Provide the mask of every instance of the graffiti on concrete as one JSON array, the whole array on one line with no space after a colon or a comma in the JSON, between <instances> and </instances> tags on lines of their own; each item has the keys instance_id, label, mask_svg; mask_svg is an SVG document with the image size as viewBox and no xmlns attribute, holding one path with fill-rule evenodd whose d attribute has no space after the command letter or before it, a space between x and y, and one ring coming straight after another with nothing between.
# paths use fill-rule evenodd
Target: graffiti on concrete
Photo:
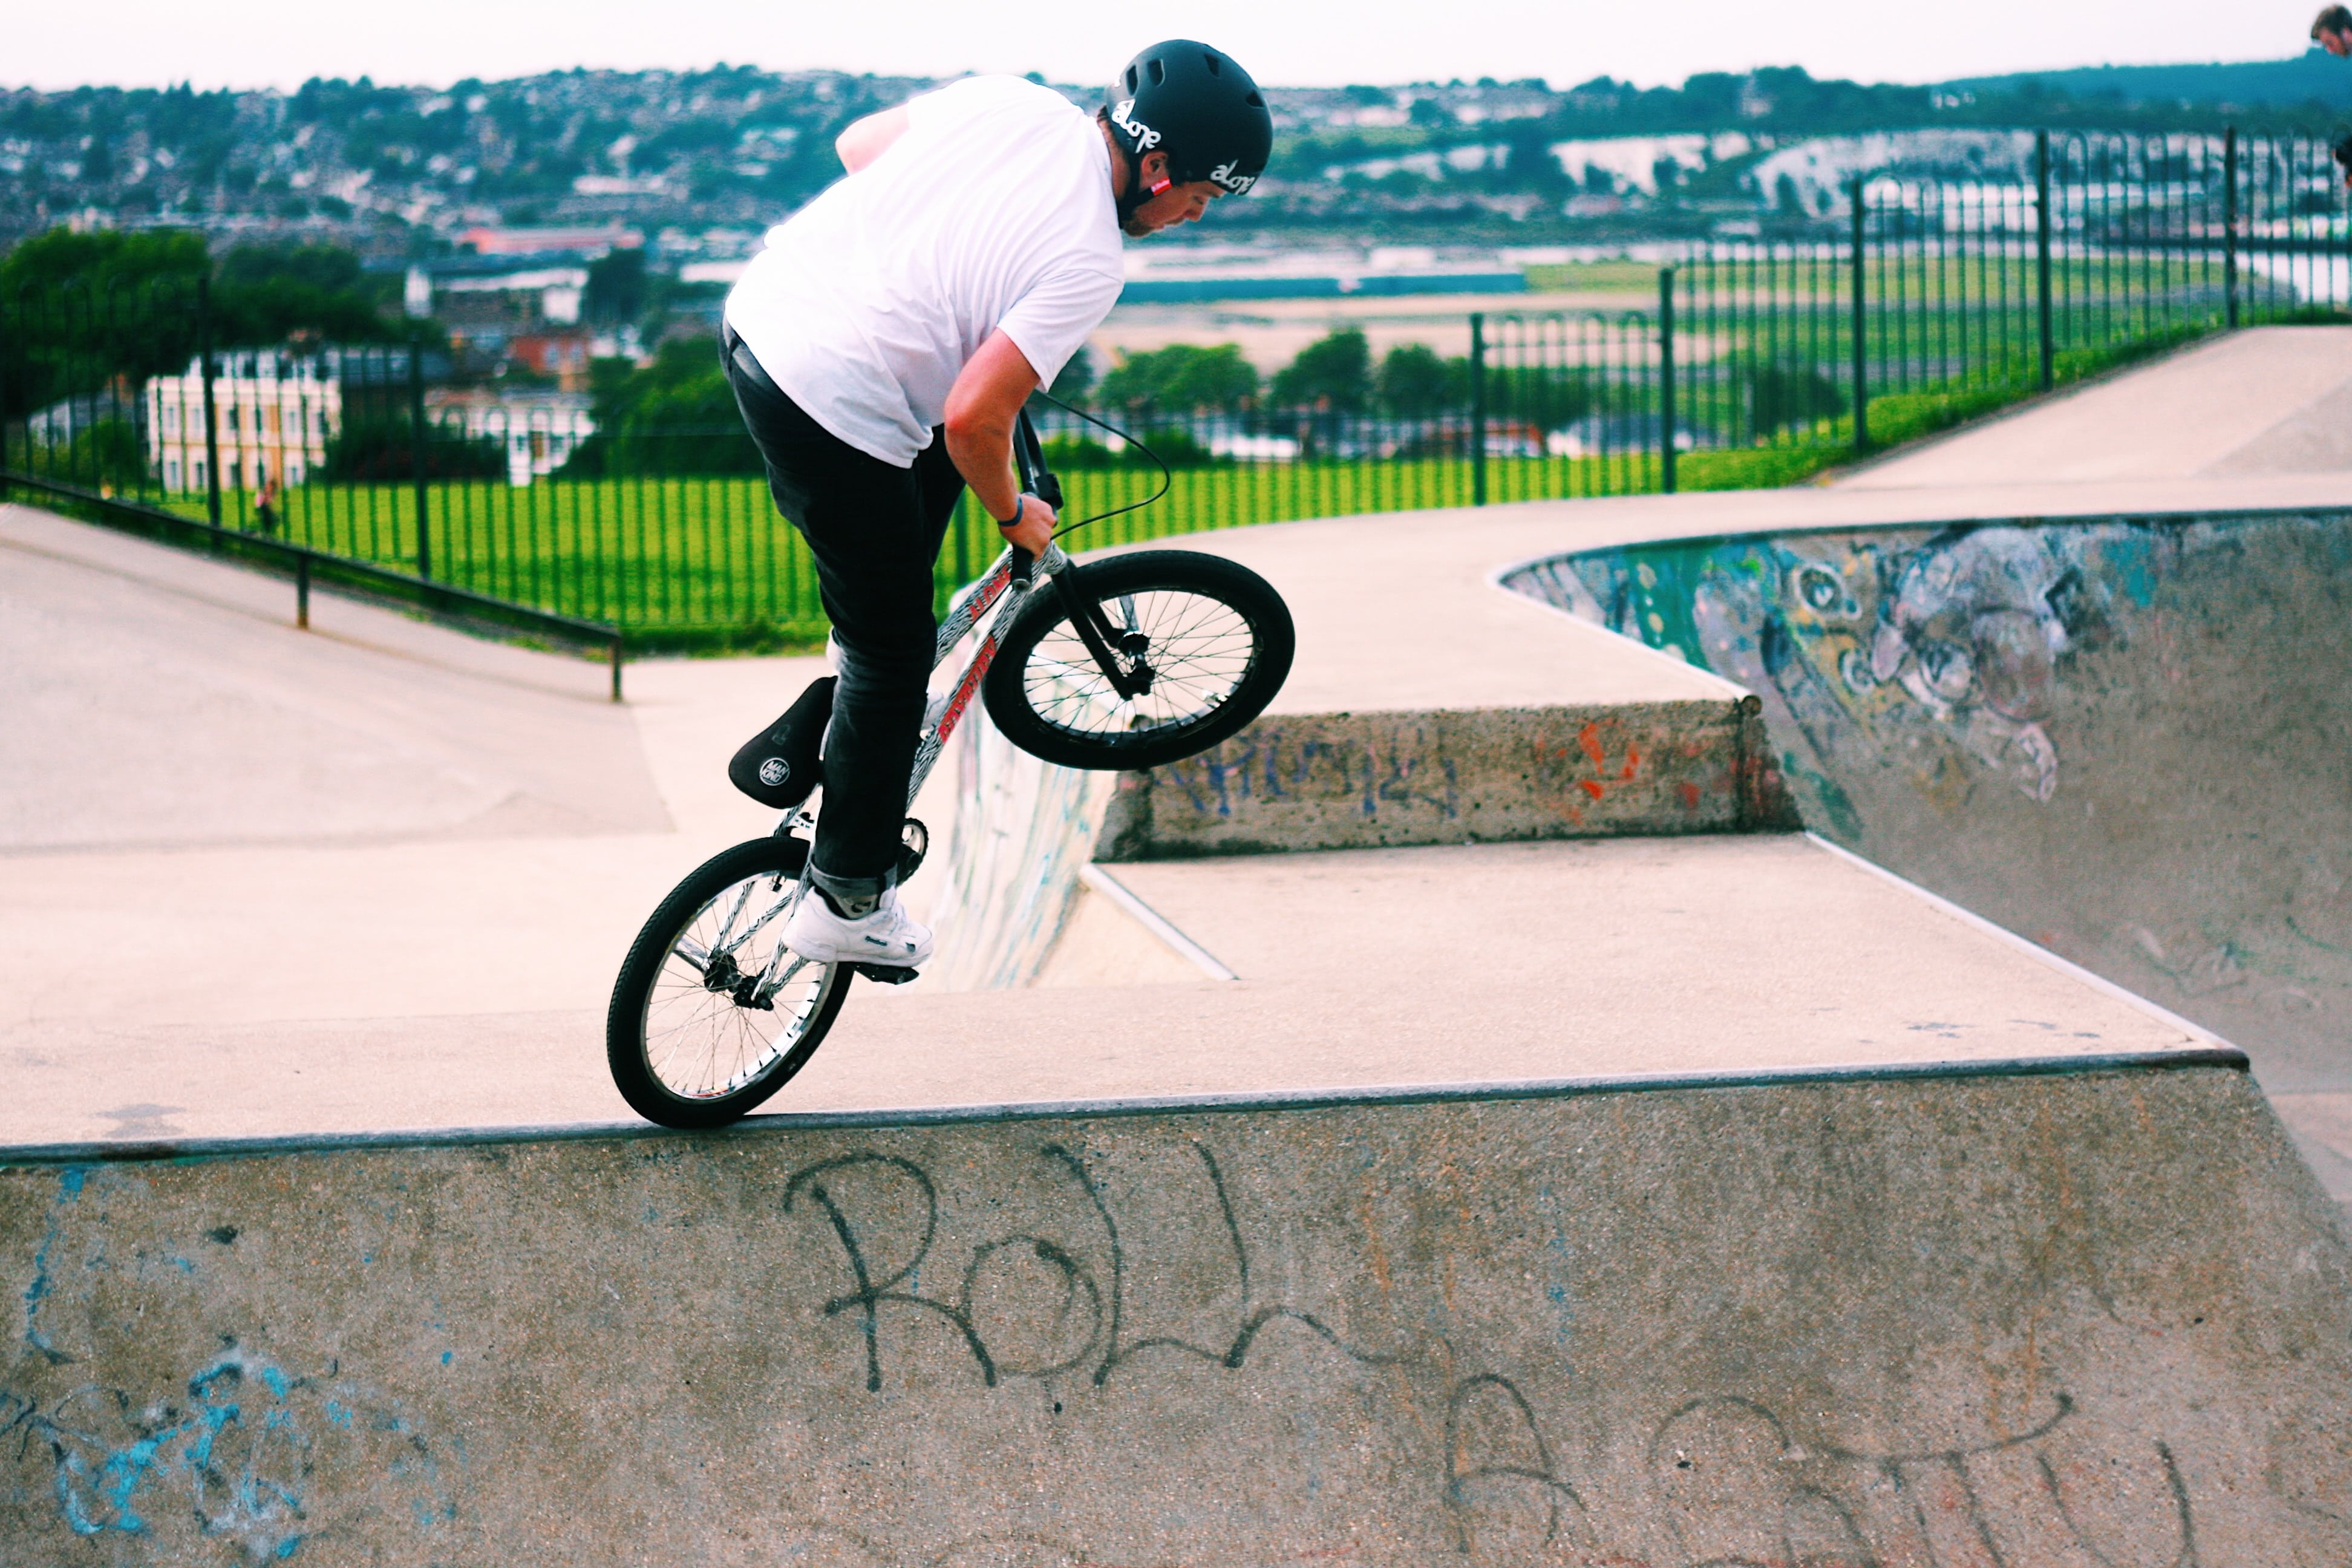
<instances>
[{"instance_id":1,"label":"graffiti on concrete","mask_svg":"<svg viewBox=\"0 0 2352 1568\"><path fill-rule=\"evenodd\" d=\"M388 1508L427 1534L456 1515L439 1447L388 1399L331 1362L316 1373L297 1373L227 1335L194 1370L157 1385L135 1386L86 1375L91 1348L58 1344L43 1325L44 1311L56 1289L51 1263L65 1212L83 1197L89 1173L73 1167L62 1172L50 1225L37 1251L17 1364L0 1373L0 1454L24 1469L47 1461L58 1518L77 1537L130 1537L179 1563L275 1561L292 1557L305 1542L345 1529L355 1513ZM236 1228L223 1225L203 1237L215 1248L234 1247ZM201 1265L176 1254L161 1261L176 1274L193 1276Z\"/></svg>"},{"instance_id":2,"label":"graffiti on concrete","mask_svg":"<svg viewBox=\"0 0 2352 1568\"><path fill-rule=\"evenodd\" d=\"M1365 819L1378 817L1383 805L1432 812L1443 822L1460 816L1459 778L1454 760L1436 748L1426 723L1386 723L1379 736L1324 737L1299 721L1300 735L1277 721L1253 727L1229 743L1155 771L1179 792L1194 816L1231 820L1238 805L1278 802L1297 796L1327 797L1348 804Z\"/></svg>"},{"instance_id":3,"label":"graffiti on concrete","mask_svg":"<svg viewBox=\"0 0 2352 1568\"><path fill-rule=\"evenodd\" d=\"M1646 546L1545 561L1515 572L1507 584L1747 685L1777 707L1811 751L1814 777L1861 745L1910 749L1926 740L2042 802L2057 792L2062 757L2049 729L2056 690L2074 655L2116 639L2119 597L2141 608L2181 548L2180 531L2128 521L2061 527L1966 526Z\"/></svg>"},{"instance_id":4,"label":"graffiti on concrete","mask_svg":"<svg viewBox=\"0 0 2352 1568\"><path fill-rule=\"evenodd\" d=\"M2064 955L2247 1045L2333 1043L2352 1003L2352 797L2341 788L2343 736L2352 708L2340 672L2352 654L2352 519L2334 514L2256 514L1893 528L1648 544L1555 558L1515 571L1508 586L1738 681L1759 695L1776 757L1807 826Z\"/></svg>"},{"instance_id":5,"label":"graffiti on concrete","mask_svg":"<svg viewBox=\"0 0 2352 1568\"><path fill-rule=\"evenodd\" d=\"M374 1449L372 1467L406 1496L415 1522L427 1527L454 1514L432 1447L394 1411L330 1369L318 1377L294 1375L233 1343L166 1394L82 1384L41 1404L13 1389L0 1386L0 1442L13 1436L20 1461L32 1447L46 1448L55 1468L55 1493L60 1515L77 1535L170 1536L192 1521L200 1540L223 1544L256 1563L286 1558L337 1519L315 1485L321 1445Z\"/></svg>"},{"instance_id":6,"label":"graffiti on concrete","mask_svg":"<svg viewBox=\"0 0 2352 1568\"><path fill-rule=\"evenodd\" d=\"M923 972L930 989L956 991L1016 988L1031 982L1047 958L1077 896L1080 870L1091 857L1116 785L1116 774L1057 768L1021 752L1002 737L983 712L975 710L957 732L955 806L944 846L945 879L926 916L942 933L939 955Z\"/></svg>"},{"instance_id":7,"label":"graffiti on concrete","mask_svg":"<svg viewBox=\"0 0 2352 1568\"><path fill-rule=\"evenodd\" d=\"M1105 1384L1120 1367L1149 1352L1170 1352L1228 1367L1241 1367L1260 1332L1277 1321L1294 1321L1350 1358L1372 1365L1398 1360L1404 1353L1354 1347L1316 1314L1254 1299L1250 1254L1215 1158L1204 1144L1192 1145L1214 1194L1238 1299L1232 1338L1222 1345L1203 1345L1173 1334L1128 1338L1129 1262L1117 1215L1102 1186L1077 1154L1055 1142L1037 1151L1046 1169L1084 1197L1099 1233L1081 1242L1015 1232L972 1247L953 1296L933 1299L902 1288L925 1265L937 1240L940 1204L936 1185L924 1167L901 1157L860 1151L803 1167L787 1182L783 1205L789 1214L803 1204L822 1213L850 1271L853 1288L824 1303L826 1317L855 1313L863 1344L867 1390L883 1388L879 1315L886 1305L931 1315L955 1329L986 1385L1007 1376L1049 1378L1087 1366L1094 1384ZM1025 1353L1007 1356L976 1321L975 1302L983 1287L1024 1280L1048 1296L1041 1310L1019 1314L1024 1322L1049 1321L1052 1331ZM1108 1261L1107 1277L1086 1256L1097 1246ZM880 1177L848 1186L844 1176Z\"/></svg>"},{"instance_id":8,"label":"graffiti on concrete","mask_svg":"<svg viewBox=\"0 0 2352 1568\"><path fill-rule=\"evenodd\" d=\"M1149 1266L1129 1258L1116 1205L1081 1154L1056 1142L1036 1148L1041 1168L1084 1202L1070 1212L1092 1216L1094 1235L1009 1232L962 1248L948 1261L952 1289L927 1296L911 1284L941 1243L941 1192L924 1165L898 1155L859 1150L802 1167L786 1184L785 1210L821 1218L849 1287L824 1301L824 1315L854 1324L869 1393L889 1381L887 1316L897 1310L949 1327L982 1384L1069 1376L1117 1396L1116 1373L1139 1356L1166 1352L1204 1369L1242 1370L1260 1332L1278 1321L1297 1324L1349 1363L1405 1378L1449 1377L1441 1450L1431 1458L1438 1503L1457 1552L1485 1568L1557 1563L1808 1564L1817 1568L1965 1568L2019 1562L2143 1563L2151 1568L2198 1568L2198 1520L2181 1467L2166 1440L2101 1421L2060 1390L2011 1430L1964 1442L1883 1448L1840 1439L1835 1411L1816 1412L1804 1436L1766 1404L1733 1393L1681 1397L1648 1435L1634 1486L1585 1486L1546 1436L1541 1395L1497 1370L1454 1376L1468 1349L1440 1337L1368 1348L1318 1314L1258 1300L1251 1245L1213 1151L1197 1139L1190 1145L1202 1178L1197 1233L1217 1235L1224 1250L1230 1336L1132 1335L1123 1317L1131 1271ZM1022 1542L1040 1564L1084 1563L1087 1554L1042 1539ZM982 1299L1009 1286L1028 1292L1025 1308L996 1300L1002 1330L983 1322ZM1661 1520L1675 1552L1659 1556ZM868 1542L872 1562L898 1559Z\"/></svg>"},{"instance_id":9,"label":"graffiti on concrete","mask_svg":"<svg viewBox=\"0 0 2352 1568\"><path fill-rule=\"evenodd\" d=\"M789 1384L750 1380L723 1395L815 1476L781 1526L815 1568L1070 1568L1113 1560L1225 1564L1287 1560L1209 1539L1215 1500L1168 1515L1186 1551L1110 1559L1073 1507L1066 1538L1024 1531L1072 1500L1048 1495L1039 1512L992 1510L985 1533L958 1513L881 1540L870 1492L845 1510L837 1479L926 1422L973 1442L975 1475L1023 1454L1019 1434L1066 1419L1041 1477L1103 1435L1191 1427L1199 1442L1243 1433L1231 1468L1166 1453L1127 1454L1143 1507L1265 1461L1325 1477L1336 1500L1301 1521L1392 1510L1378 1539L1298 1540L1297 1561L1461 1561L1466 1568L1996 1568L2014 1563L2193 1568L2225 1561L2347 1561L2352 1517L2324 1377L2308 1409L2204 1412L2194 1373L2156 1403L2133 1384L2156 1357L2193 1364L2135 1321L2122 1358L2055 1370L2098 1325L2034 1311L2032 1368L1943 1367L1917 1345L1891 1377L1739 1336L1715 1308L1681 1319L1667 1303L1628 1329L1654 1347L1630 1355L1617 1325L1563 1310L1579 1263L1527 1235L1524 1218L1447 1217L1434 1233L1376 1148L1363 1151L1363 1188L1342 1206L1266 1201L1284 1178L1204 1135L1093 1145L1068 1132L991 1145L840 1142L791 1168L740 1163L748 1206L726 1215L730 1256L750 1222L780 1226L783 1246L760 1253L779 1294L696 1344L689 1368L755 1364L731 1352L758 1342ZM89 1342L96 1316L61 1328L55 1272L81 1269L53 1226L22 1232L39 1250L16 1361L0 1378L0 1518L47 1520L49 1557L226 1563L333 1554L338 1535L387 1561L474 1561L461 1532L505 1503L517 1478L481 1458L503 1413L477 1408L484 1431L436 1436L336 1361L261 1349L257 1332L150 1381L89 1370L142 1353ZM701 1424L714 1407L649 1384L646 1405L677 1413L676 1470L740 1428ZM2269 1467L2217 1468L2217 1426L2267 1422ZM634 1331L592 1340L629 1356L675 1311L672 1289ZM2239 1550L2254 1518L2302 1543L2267 1559ZM684 1157L684 1142L634 1146L646 1169ZM151 1278L187 1278L150 1236ZM642 1458L642 1429L622 1427L616 1462ZM130 1288L107 1297L115 1321L142 1299ZM1686 1336L1722 1331L1735 1341L1720 1354ZM1881 1277L1879 1289L1915 1288L1925 1273ZM1961 1400L1922 1391L1954 1372ZM593 1362L566 1373L603 1388Z\"/></svg>"}]
</instances>

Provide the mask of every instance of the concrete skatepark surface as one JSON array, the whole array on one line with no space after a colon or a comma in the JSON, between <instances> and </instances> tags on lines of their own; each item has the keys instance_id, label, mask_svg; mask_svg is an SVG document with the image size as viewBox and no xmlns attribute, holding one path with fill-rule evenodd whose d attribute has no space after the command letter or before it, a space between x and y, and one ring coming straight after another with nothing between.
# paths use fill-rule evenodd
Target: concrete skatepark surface
<instances>
[{"instance_id":1,"label":"concrete skatepark surface","mask_svg":"<svg viewBox=\"0 0 2352 1568\"><path fill-rule=\"evenodd\" d=\"M2111 426L2055 398L1928 484L1885 483L1916 452L1829 489L1538 505L1289 525L1187 540L1265 571L1299 616L1301 663L1278 708L1190 780L1120 781L1136 860L1079 870L1070 842L1094 817L1002 771L919 807L975 844L964 886L1019 989L865 988L774 1118L706 1138L626 1130L595 1048L610 968L644 910L695 860L771 823L719 776L726 752L813 672L806 660L673 661L634 666L627 710L600 706L602 671L325 600L314 637L287 629L284 586L16 508L0 511L0 574L19 673L0 698L50 757L0 761L11 795L0 858L0 1267L24 1321L0 1371L0 1533L37 1561L764 1562L1051 1564L1469 1558L1498 1563L2341 1563L2352 1548L2342 1223L2237 1058L2204 1029L1811 837L1827 797L1791 765L1782 688L1696 668L1502 588L1528 563L1741 534L2156 512L2352 511L2352 478L2315 432L2352 363L2326 331L2213 345L2287 367L2237 374L2247 431L2193 468L2035 478L2036 419L2074 420L2069 452ZM2352 1142L2352 1092L2320 1034L2284 1101L2315 1161ZM157 789L120 758L184 720L207 780L253 770L255 788ZM2011 789L2015 759L1961 732L1952 761ZM348 787L310 800L314 756Z\"/></svg>"},{"instance_id":2,"label":"concrete skatepark surface","mask_svg":"<svg viewBox=\"0 0 2352 1568\"><path fill-rule=\"evenodd\" d=\"M2026 1114L2014 1079L1836 1083L1230 1113L1027 1119L336 1151L0 1173L0 1258L26 1308L22 1345L0 1381L0 1531L16 1563L762 1563L1024 1565L1279 1563L1582 1564L2336 1563L2352 1549L2344 1490L2352 1280L2330 1211L2240 1071L2137 1068L2038 1079Z\"/></svg>"}]
</instances>

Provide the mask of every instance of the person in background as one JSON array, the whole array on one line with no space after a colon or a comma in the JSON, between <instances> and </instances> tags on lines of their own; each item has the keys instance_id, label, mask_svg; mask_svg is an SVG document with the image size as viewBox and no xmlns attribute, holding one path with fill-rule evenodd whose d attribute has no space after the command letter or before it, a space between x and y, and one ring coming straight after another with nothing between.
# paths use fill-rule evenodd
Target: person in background
<instances>
[{"instance_id":1,"label":"person in background","mask_svg":"<svg viewBox=\"0 0 2352 1568\"><path fill-rule=\"evenodd\" d=\"M2352 8L2341 4L2331 5L2320 11L2312 24L2310 38L2328 53L2338 58L2352 57ZM2352 133L2337 139L2332 149L2334 156L2343 172L2347 186L2352 186Z\"/></svg>"}]
</instances>

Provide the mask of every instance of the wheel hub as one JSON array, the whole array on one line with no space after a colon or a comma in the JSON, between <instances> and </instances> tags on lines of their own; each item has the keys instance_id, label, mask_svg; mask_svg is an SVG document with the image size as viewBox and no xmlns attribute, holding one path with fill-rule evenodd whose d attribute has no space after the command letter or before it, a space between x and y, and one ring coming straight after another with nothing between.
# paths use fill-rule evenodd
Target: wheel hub
<instances>
[{"instance_id":1,"label":"wheel hub","mask_svg":"<svg viewBox=\"0 0 2352 1568\"><path fill-rule=\"evenodd\" d=\"M712 958L703 972L703 984L706 991L728 995L735 1006L772 1012L773 1003L760 994L761 975L743 973L731 953L721 953Z\"/></svg>"}]
</instances>

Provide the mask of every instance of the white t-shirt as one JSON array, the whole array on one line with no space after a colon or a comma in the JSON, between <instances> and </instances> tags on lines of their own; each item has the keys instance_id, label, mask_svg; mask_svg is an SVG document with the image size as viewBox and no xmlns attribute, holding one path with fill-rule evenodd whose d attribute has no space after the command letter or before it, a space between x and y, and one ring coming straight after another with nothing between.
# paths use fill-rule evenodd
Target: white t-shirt
<instances>
[{"instance_id":1,"label":"white t-shirt","mask_svg":"<svg viewBox=\"0 0 2352 1568\"><path fill-rule=\"evenodd\" d=\"M980 76L910 100L908 128L872 163L837 182L770 235L727 300L726 318L779 387L830 433L884 461L907 468L928 444L959 372L992 332L1002 328L1047 384L1115 304L1123 284L1123 261L1106 145L1092 118L1050 89L1016 78Z\"/></svg>"}]
</instances>

